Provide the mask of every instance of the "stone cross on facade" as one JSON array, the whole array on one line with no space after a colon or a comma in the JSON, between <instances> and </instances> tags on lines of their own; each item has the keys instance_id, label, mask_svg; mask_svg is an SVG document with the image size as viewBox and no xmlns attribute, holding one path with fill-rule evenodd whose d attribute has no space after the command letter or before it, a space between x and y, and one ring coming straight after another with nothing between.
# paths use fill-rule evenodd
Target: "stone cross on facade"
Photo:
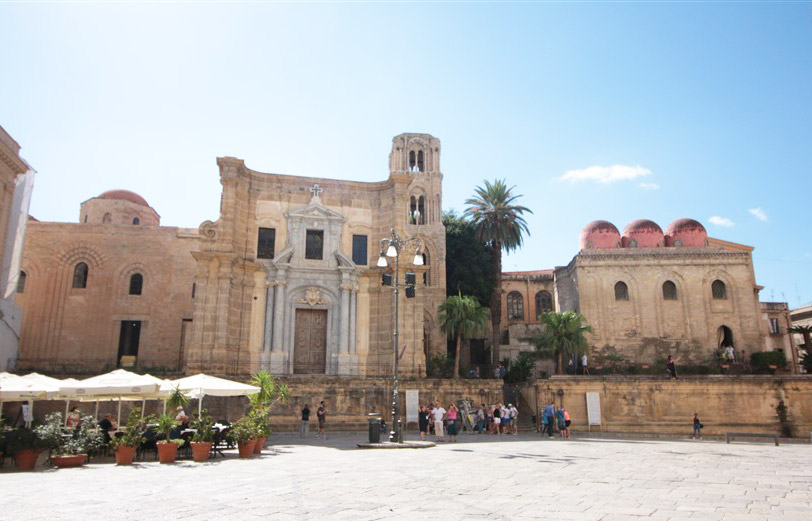
<instances>
[{"instance_id":1,"label":"stone cross on facade","mask_svg":"<svg viewBox=\"0 0 812 521\"><path fill-rule=\"evenodd\" d=\"M320 188L318 184L314 184L312 188L308 190L313 194L313 198L315 199L319 199L319 194L324 190Z\"/></svg>"}]
</instances>

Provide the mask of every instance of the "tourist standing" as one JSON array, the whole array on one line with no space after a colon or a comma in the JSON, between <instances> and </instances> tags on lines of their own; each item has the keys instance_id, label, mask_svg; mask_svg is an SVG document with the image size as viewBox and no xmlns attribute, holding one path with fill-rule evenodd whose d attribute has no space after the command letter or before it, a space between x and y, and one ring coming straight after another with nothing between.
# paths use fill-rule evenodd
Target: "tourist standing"
<instances>
[{"instance_id":1,"label":"tourist standing","mask_svg":"<svg viewBox=\"0 0 812 521\"><path fill-rule=\"evenodd\" d=\"M495 404L493 411L493 434L501 434L501 413L500 404Z\"/></svg>"},{"instance_id":2,"label":"tourist standing","mask_svg":"<svg viewBox=\"0 0 812 521\"><path fill-rule=\"evenodd\" d=\"M701 429L703 426L697 413L695 413L693 419L693 432L692 439L701 439Z\"/></svg>"},{"instance_id":3,"label":"tourist standing","mask_svg":"<svg viewBox=\"0 0 812 521\"><path fill-rule=\"evenodd\" d=\"M671 379L677 379L676 371L675 362L672 356L670 355L669 354L666 363L666 368L669 374Z\"/></svg>"},{"instance_id":4,"label":"tourist standing","mask_svg":"<svg viewBox=\"0 0 812 521\"><path fill-rule=\"evenodd\" d=\"M570 430L569 428L571 424L571 418L569 414L563 406L562 406L565 422L565 428L566 438L570 438Z\"/></svg>"},{"instance_id":5,"label":"tourist standing","mask_svg":"<svg viewBox=\"0 0 812 521\"><path fill-rule=\"evenodd\" d=\"M437 402L432 410L432 415L434 424L435 434L437 441L444 441L443 424L443 420L446 414L446 410L442 408L439 402Z\"/></svg>"},{"instance_id":6,"label":"tourist standing","mask_svg":"<svg viewBox=\"0 0 812 521\"><path fill-rule=\"evenodd\" d=\"M324 401L321 401L319 406L317 410L318 432L318 437L326 439L328 438L326 431L326 419L327 413L325 403Z\"/></svg>"},{"instance_id":7,"label":"tourist standing","mask_svg":"<svg viewBox=\"0 0 812 521\"><path fill-rule=\"evenodd\" d=\"M74 428L78 427L81 417L78 407L73 407L67 416L66 425L69 428Z\"/></svg>"},{"instance_id":8,"label":"tourist standing","mask_svg":"<svg viewBox=\"0 0 812 521\"><path fill-rule=\"evenodd\" d=\"M481 404L481 406L477 409L476 414L476 430L479 434L483 434L483 430L485 429L486 419L485 404Z\"/></svg>"},{"instance_id":9,"label":"tourist standing","mask_svg":"<svg viewBox=\"0 0 812 521\"><path fill-rule=\"evenodd\" d=\"M452 403L449 408L447 413L448 423L448 430L449 438L450 442L456 442L456 437L459 431L458 420L458 416L459 414L456 405Z\"/></svg>"},{"instance_id":10,"label":"tourist standing","mask_svg":"<svg viewBox=\"0 0 812 521\"><path fill-rule=\"evenodd\" d=\"M725 349L725 356L727 360L727 361L730 365L734 365L735 363L735 349L731 346L727 346Z\"/></svg>"},{"instance_id":11,"label":"tourist standing","mask_svg":"<svg viewBox=\"0 0 812 521\"><path fill-rule=\"evenodd\" d=\"M510 416L509 409L504 405L500 406L501 429L501 433L509 433L510 423Z\"/></svg>"},{"instance_id":12,"label":"tourist standing","mask_svg":"<svg viewBox=\"0 0 812 521\"><path fill-rule=\"evenodd\" d=\"M513 434L517 434L518 426L517 428L518 422L518 418L519 412L516 406L509 404L510 413L511 419L511 426Z\"/></svg>"},{"instance_id":13,"label":"tourist standing","mask_svg":"<svg viewBox=\"0 0 812 521\"><path fill-rule=\"evenodd\" d=\"M584 353L581 358L582 368L583 375L589 375L588 364L588 358L586 353Z\"/></svg>"},{"instance_id":14,"label":"tourist standing","mask_svg":"<svg viewBox=\"0 0 812 521\"><path fill-rule=\"evenodd\" d=\"M558 430L561 437L565 439L567 438L566 433L566 422L563 408L558 408L555 413L557 425Z\"/></svg>"},{"instance_id":15,"label":"tourist standing","mask_svg":"<svg viewBox=\"0 0 812 521\"><path fill-rule=\"evenodd\" d=\"M554 437L555 410L554 403L552 401L544 408L543 412L547 433L550 438Z\"/></svg>"},{"instance_id":16,"label":"tourist standing","mask_svg":"<svg viewBox=\"0 0 812 521\"><path fill-rule=\"evenodd\" d=\"M425 441L425 438L428 431L429 421L429 411L428 407L420 406L418 415L418 419L420 435L422 441Z\"/></svg>"},{"instance_id":17,"label":"tourist standing","mask_svg":"<svg viewBox=\"0 0 812 521\"><path fill-rule=\"evenodd\" d=\"M310 410L308 404L305 404L301 411L300 438L307 438L309 435L309 424Z\"/></svg>"}]
</instances>

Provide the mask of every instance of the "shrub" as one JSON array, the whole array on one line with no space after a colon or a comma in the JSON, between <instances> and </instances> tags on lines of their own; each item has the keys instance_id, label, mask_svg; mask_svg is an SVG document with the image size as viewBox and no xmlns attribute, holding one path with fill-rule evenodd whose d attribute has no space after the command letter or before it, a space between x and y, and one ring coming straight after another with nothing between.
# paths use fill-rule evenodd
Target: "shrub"
<instances>
[{"instance_id":1,"label":"shrub","mask_svg":"<svg viewBox=\"0 0 812 521\"><path fill-rule=\"evenodd\" d=\"M63 421L61 412L53 412L46 417L44 424L35 428L35 432L42 441L44 446L50 450L51 454L59 456L64 455L92 454L104 444L103 435L95 429L95 422L92 416L83 416L76 428L70 433L65 433L62 429Z\"/></svg>"},{"instance_id":2,"label":"shrub","mask_svg":"<svg viewBox=\"0 0 812 521\"><path fill-rule=\"evenodd\" d=\"M147 424L153 420L152 416L141 418L141 408L135 407L130 412L121 436L114 437L110 442L115 446L121 445L129 447L136 447L141 443L145 441L144 433L146 429Z\"/></svg>"},{"instance_id":3,"label":"shrub","mask_svg":"<svg viewBox=\"0 0 812 521\"><path fill-rule=\"evenodd\" d=\"M786 359L783 351L771 351L767 352L756 352L751 354L751 366L754 373L764 374L774 372L769 366L773 365L782 370L786 368Z\"/></svg>"},{"instance_id":4,"label":"shrub","mask_svg":"<svg viewBox=\"0 0 812 521\"><path fill-rule=\"evenodd\" d=\"M511 362L508 362L508 370L504 379L506 383L521 383L527 381L532 375L535 364L536 357L534 353L526 352L520 352L517 357L517 359Z\"/></svg>"},{"instance_id":5,"label":"shrub","mask_svg":"<svg viewBox=\"0 0 812 521\"><path fill-rule=\"evenodd\" d=\"M450 358L443 354L439 354L430 358L427 363L427 377L436 378L451 378L453 375L453 359Z\"/></svg>"},{"instance_id":6,"label":"shrub","mask_svg":"<svg viewBox=\"0 0 812 521\"><path fill-rule=\"evenodd\" d=\"M210 416L208 415L207 410L203 409L201 415L194 417L193 426L196 432L193 438L193 442L212 442L214 439L214 435L213 422Z\"/></svg>"}]
</instances>

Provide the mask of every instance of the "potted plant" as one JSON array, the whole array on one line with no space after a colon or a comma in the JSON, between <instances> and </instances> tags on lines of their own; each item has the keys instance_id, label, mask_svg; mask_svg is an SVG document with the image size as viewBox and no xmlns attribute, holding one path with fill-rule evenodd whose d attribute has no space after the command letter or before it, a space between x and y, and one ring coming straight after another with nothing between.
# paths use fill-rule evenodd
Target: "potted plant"
<instances>
[{"instance_id":1,"label":"potted plant","mask_svg":"<svg viewBox=\"0 0 812 521\"><path fill-rule=\"evenodd\" d=\"M253 454L257 438L256 425L253 419L248 416L244 416L234 423L230 431L231 438L237 443L240 458L250 458Z\"/></svg>"},{"instance_id":2,"label":"potted plant","mask_svg":"<svg viewBox=\"0 0 812 521\"><path fill-rule=\"evenodd\" d=\"M76 428L69 432L62 431L63 420L61 413L55 412L47 416L44 424L35 429L36 433L50 451L50 460L56 467L61 468L82 466L87 460L88 456L103 445L103 437L99 432L92 428L95 423L93 417L87 416L81 418Z\"/></svg>"},{"instance_id":3,"label":"potted plant","mask_svg":"<svg viewBox=\"0 0 812 521\"><path fill-rule=\"evenodd\" d=\"M116 463L119 465L128 465L132 464L138 446L145 441L144 433L146 429L146 425L152 420L152 417L141 418L141 410L138 406L129 411L127 422L120 436L116 436L111 441L111 445L115 446L116 454Z\"/></svg>"},{"instance_id":4,"label":"potted plant","mask_svg":"<svg viewBox=\"0 0 812 521\"><path fill-rule=\"evenodd\" d=\"M267 440L270 435L270 408L258 408L249 412L249 417L253 423L257 439L254 449L254 454L261 454Z\"/></svg>"},{"instance_id":5,"label":"potted plant","mask_svg":"<svg viewBox=\"0 0 812 521\"><path fill-rule=\"evenodd\" d=\"M258 439L254 451L255 454L260 454L270 434L270 412L272 404L278 401L284 403L288 397L288 387L284 384L277 384L273 377L266 371L261 371L253 376L251 384L259 388L259 392L249 397L251 409L248 415L254 423Z\"/></svg>"},{"instance_id":6,"label":"potted plant","mask_svg":"<svg viewBox=\"0 0 812 521\"><path fill-rule=\"evenodd\" d=\"M158 455L160 463L172 463L176 460L178 448L186 442L182 438L170 439L171 432L177 425L175 418L168 414L164 414L157 417L156 421L158 430L164 434L164 439L156 443Z\"/></svg>"},{"instance_id":7,"label":"potted plant","mask_svg":"<svg viewBox=\"0 0 812 521\"><path fill-rule=\"evenodd\" d=\"M39 455L45 447L44 443L39 437L34 430L25 427L21 427L6 434L6 450L14 457L18 470L33 470Z\"/></svg>"},{"instance_id":8,"label":"potted plant","mask_svg":"<svg viewBox=\"0 0 812 521\"><path fill-rule=\"evenodd\" d=\"M209 458L214 436L213 422L205 409L196 417L193 425L196 431L191 445L194 462L206 462Z\"/></svg>"}]
</instances>

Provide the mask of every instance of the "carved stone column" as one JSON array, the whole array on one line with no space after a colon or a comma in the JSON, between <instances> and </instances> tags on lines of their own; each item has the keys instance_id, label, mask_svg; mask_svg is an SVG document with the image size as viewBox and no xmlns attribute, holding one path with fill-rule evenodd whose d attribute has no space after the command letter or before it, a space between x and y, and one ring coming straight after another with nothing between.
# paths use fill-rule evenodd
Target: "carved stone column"
<instances>
[{"instance_id":1,"label":"carved stone column","mask_svg":"<svg viewBox=\"0 0 812 521\"><path fill-rule=\"evenodd\" d=\"M277 278L274 284L274 302L272 312L272 337L270 359L270 372L273 374L289 374L289 353L285 351L284 340L285 303L286 295L287 278L286 270L280 269L277 274Z\"/></svg>"},{"instance_id":2,"label":"carved stone column","mask_svg":"<svg viewBox=\"0 0 812 521\"><path fill-rule=\"evenodd\" d=\"M274 300L275 287L272 281L266 281L266 301L264 321L263 353L267 353L271 351L273 326Z\"/></svg>"},{"instance_id":3,"label":"carved stone column","mask_svg":"<svg viewBox=\"0 0 812 521\"><path fill-rule=\"evenodd\" d=\"M357 354L356 338L357 316L357 295L358 289L357 287L353 287L350 294L350 302L349 311L350 315L349 320L349 353L355 355Z\"/></svg>"},{"instance_id":4,"label":"carved stone column","mask_svg":"<svg viewBox=\"0 0 812 521\"><path fill-rule=\"evenodd\" d=\"M346 284L342 284L340 287L340 317L339 340L339 354L347 354L349 351L349 337L350 305L350 293L352 289L352 285Z\"/></svg>"}]
</instances>

